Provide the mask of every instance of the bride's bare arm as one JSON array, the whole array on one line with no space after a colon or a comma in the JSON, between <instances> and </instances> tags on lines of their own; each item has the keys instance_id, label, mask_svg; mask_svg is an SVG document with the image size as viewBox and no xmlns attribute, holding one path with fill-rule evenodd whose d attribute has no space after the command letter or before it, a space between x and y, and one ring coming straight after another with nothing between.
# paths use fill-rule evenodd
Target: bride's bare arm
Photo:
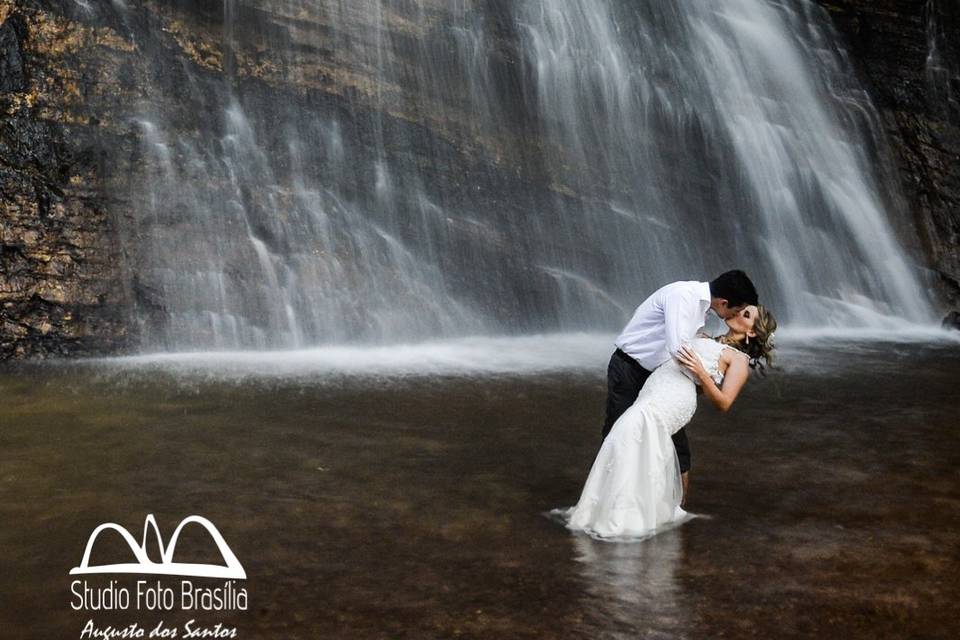
<instances>
[{"instance_id":1,"label":"bride's bare arm","mask_svg":"<svg viewBox=\"0 0 960 640\"><path fill-rule=\"evenodd\" d=\"M722 387L718 387L704 367L699 357L687 348L683 347L678 354L678 361L695 375L700 382L704 394L718 410L725 412L730 408L749 377L749 367L746 358L738 354L730 352L722 356L729 359L723 381Z\"/></svg>"}]
</instances>

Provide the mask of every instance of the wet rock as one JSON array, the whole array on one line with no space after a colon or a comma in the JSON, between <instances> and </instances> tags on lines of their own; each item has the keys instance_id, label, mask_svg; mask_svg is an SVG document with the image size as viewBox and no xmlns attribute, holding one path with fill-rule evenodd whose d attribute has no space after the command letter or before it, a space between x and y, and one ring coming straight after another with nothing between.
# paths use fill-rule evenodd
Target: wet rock
<instances>
[{"instance_id":1,"label":"wet rock","mask_svg":"<svg viewBox=\"0 0 960 640\"><path fill-rule=\"evenodd\" d=\"M942 321L942 327L946 329L950 329L960 331L960 311L955 311L950 312Z\"/></svg>"},{"instance_id":2,"label":"wet rock","mask_svg":"<svg viewBox=\"0 0 960 640\"><path fill-rule=\"evenodd\" d=\"M26 86L26 79L24 63L21 47L21 42L26 32L26 24L22 16L14 14L0 25L0 93L23 91Z\"/></svg>"},{"instance_id":3,"label":"wet rock","mask_svg":"<svg viewBox=\"0 0 960 640\"><path fill-rule=\"evenodd\" d=\"M919 231L920 246L914 248L919 260L927 263L940 277L943 294L954 304L960 303L960 3L955 0L933 0L906 2L895 0L817 0L829 13L880 112L899 167L900 178L914 227Z\"/></svg>"},{"instance_id":4,"label":"wet rock","mask_svg":"<svg viewBox=\"0 0 960 640\"><path fill-rule=\"evenodd\" d=\"M11 357L42 357L122 351L128 337L122 313L125 307L115 221L105 194L100 188L102 163L97 141L104 137L94 129L89 117L100 118L101 109L95 101L85 104L77 97L94 96L83 63L63 52L77 29L23 3L12 13L9 2L0 0L0 217L0 360Z\"/></svg>"}]
</instances>

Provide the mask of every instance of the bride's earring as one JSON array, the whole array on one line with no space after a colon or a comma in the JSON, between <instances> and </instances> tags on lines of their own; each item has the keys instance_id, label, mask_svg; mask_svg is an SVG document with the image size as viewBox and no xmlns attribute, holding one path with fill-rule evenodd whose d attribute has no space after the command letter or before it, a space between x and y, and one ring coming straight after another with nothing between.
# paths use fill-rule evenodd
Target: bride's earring
<instances>
[{"instance_id":1,"label":"bride's earring","mask_svg":"<svg viewBox=\"0 0 960 640\"><path fill-rule=\"evenodd\" d=\"M748 346L750 342L749 337L751 336L747 335L745 337L745 341Z\"/></svg>"}]
</instances>

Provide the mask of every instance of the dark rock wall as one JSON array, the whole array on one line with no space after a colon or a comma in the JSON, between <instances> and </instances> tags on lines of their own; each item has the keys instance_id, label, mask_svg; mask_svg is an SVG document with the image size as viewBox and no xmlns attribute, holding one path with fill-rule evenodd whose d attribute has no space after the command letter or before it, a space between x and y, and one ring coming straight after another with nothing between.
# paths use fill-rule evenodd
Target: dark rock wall
<instances>
[{"instance_id":1,"label":"dark rock wall","mask_svg":"<svg viewBox=\"0 0 960 640\"><path fill-rule=\"evenodd\" d=\"M882 116L899 167L902 184L922 245L919 250L926 257L947 302L953 305L960 303L960 105L957 101L960 96L960 3L955 0L818 0L830 13Z\"/></svg>"},{"instance_id":2,"label":"dark rock wall","mask_svg":"<svg viewBox=\"0 0 960 640\"><path fill-rule=\"evenodd\" d=\"M102 187L103 141L100 131L102 124L94 114L104 112L100 96L111 94L109 88L94 80L96 69L118 50L130 50L129 45L107 30L87 27L66 18L10 2L0 2L0 227L0 358L99 353L121 350L128 337L121 314L126 304L120 271L122 262L116 237L116 217Z\"/></svg>"}]
</instances>

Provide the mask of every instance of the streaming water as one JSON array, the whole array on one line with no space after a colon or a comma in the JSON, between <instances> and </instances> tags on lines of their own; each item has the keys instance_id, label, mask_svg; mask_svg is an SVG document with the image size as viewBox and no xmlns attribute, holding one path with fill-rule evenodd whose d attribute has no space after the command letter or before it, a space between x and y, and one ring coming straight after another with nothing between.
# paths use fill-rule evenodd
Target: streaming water
<instances>
[{"instance_id":1,"label":"streaming water","mask_svg":"<svg viewBox=\"0 0 960 640\"><path fill-rule=\"evenodd\" d=\"M626 260L610 260L621 272L621 292L636 284L636 272L653 271L662 282L685 267L703 273L726 259L749 262L764 291L796 323L822 322L826 295L919 321L930 314L917 280L886 222L882 192L876 182L868 148L882 137L877 119L819 9L809 2L769 3L762 0L632 4L592 0L527 2L526 34L549 141L558 164L571 168L565 179L582 189L602 188L600 197L614 196L620 214L640 228L627 233L616 223L600 245L613 245ZM834 304L833 323L855 322L845 305Z\"/></svg>"},{"instance_id":2,"label":"streaming water","mask_svg":"<svg viewBox=\"0 0 960 640\"><path fill-rule=\"evenodd\" d=\"M401 342L442 336L615 329L647 292L668 280L709 277L737 265L752 273L766 301L790 324L877 327L932 320L926 288L890 223L904 215L875 111L856 79L824 11L808 0L638 3L619 0L409 2L405 0L269 0L225 0L219 13L208 4L185 10L222 38L211 46L222 55L199 64L172 64L162 34L188 28L167 13L126 6L127 21L155 35L137 42L155 68L132 115L144 145L133 195L145 197L129 241L141 304L134 310L147 350L296 348L348 342Z\"/></svg>"}]
</instances>

